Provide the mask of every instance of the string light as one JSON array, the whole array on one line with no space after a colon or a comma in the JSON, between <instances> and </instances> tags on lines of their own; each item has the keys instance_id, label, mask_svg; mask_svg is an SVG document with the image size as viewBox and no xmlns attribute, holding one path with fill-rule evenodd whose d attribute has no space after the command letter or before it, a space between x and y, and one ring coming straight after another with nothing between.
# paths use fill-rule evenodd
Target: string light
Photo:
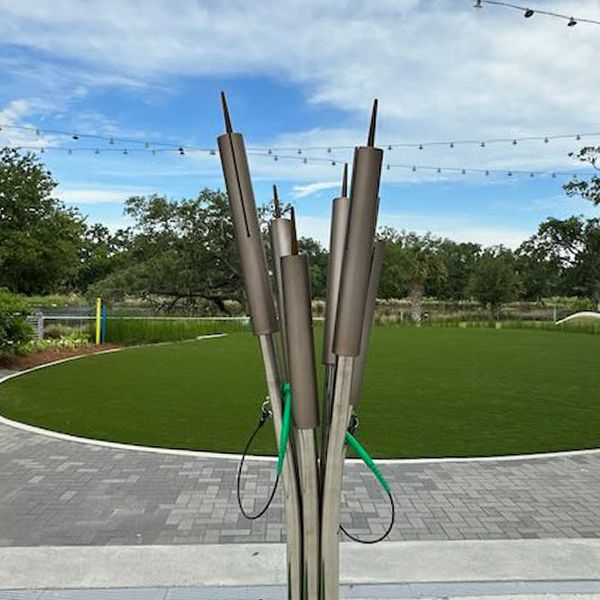
<instances>
[{"instance_id":1,"label":"string light","mask_svg":"<svg viewBox=\"0 0 600 600\"><path fill-rule=\"evenodd\" d=\"M477 0L473 6L477 9L482 9L484 4L497 6L515 10L522 12L524 17L529 19L536 14L547 16L560 19L567 21L567 26L572 27L578 24L578 22L596 25L600 25L600 21L593 19L576 17L537 8L533 9L533 8L499 0Z\"/></svg>"},{"instance_id":2,"label":"string light","mask_svg":"<svg viewBox=\"0 0 600 600\"><path fill-rule=\"evenodd\" d=\"M452 149L458 146L478 146L483 148L491 144L510 144L515 145L526 142L540 142L547 143L551 140L572 139L579 141L583 138L600 137L600 132L573 133L550 135L536 135L519 137L482 139L476 140L470 139L442 141L418 142L404 141L386 144L387 150L391 151L396 148L412 148L418 150L422 150L428 147L447 146ZM89 139L105 141L110 145L126 145L131 151L131 145L141 145L148 150L151 146L162 150L172 149L177 151L184 146L189 151L212 153L213 148L178 144L164 141L156 141L124 138L120 138L77 132L53 130L44 130L44 134L69 137L74 140ZM335 150L353 150L355 145L325 146L272 147L268 148L252 146L248 150L265 151L270 155L276 152L280 153L293 151L299 155L309 151L326 151L329 155ZM0 130L9 129L24 131L29 131L39 137L41 133L40 127L21 126L8 124L0 124Z\"/></svg>"},{"instance_id":3,"label":"string light","mask_svg":"<svg viewBox=\"0 0 600 600\"><path fill-rule=\"evenodd\" d=\"M427 165L405 164L398 164L386 163L386 171L393 169L408 169L413 172L422 171L434 171L439 174L443 172L466 174L503 175L510 177L517 175L527 175L532 178L538 176L550 176L554 179L559 175L577 178L577 174L570 171L538 171L511 169L507 170L471 167L444 167ZM338 158L311 157L295 154L290 155L280 154L269 154L268 152L248 151L248 155L259 157L272 157L274 161L285 160L300 160L304 164L312 164L319 163L334 166L343 161ZM98 155L102 152L96 147L81 147L73 148L61 146L21 146L12 146L13 149L35 151L42 153L49 151L63 152L69 155L91 153ZM166 154L186 154L183 146L173 149L163 148L159 149L153 148L118 148L104 149L103 152L120 152L124 155L128 155L133 152L157 155L157 153ZM212 156L216 156L216 151L212 148L208 153Z\"/></svg>"}]
</instances>

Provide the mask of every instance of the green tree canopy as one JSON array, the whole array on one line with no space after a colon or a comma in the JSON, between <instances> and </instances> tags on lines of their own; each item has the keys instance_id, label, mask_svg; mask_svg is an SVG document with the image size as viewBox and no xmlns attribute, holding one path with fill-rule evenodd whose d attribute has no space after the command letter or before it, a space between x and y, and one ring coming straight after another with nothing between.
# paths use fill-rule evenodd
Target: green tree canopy
<instances>
[{"instance_id":1,"label":"green tree canopy","mask_svg":"<svg viewBox=\"0 0 600 600\"><path fill-rule=\"evenodd\" d=\"M401 232L389 227L383 229L380 234L386 245L386 251L383 265L380 292L383 297L402 297L407 293L411 304L411 318L418 323L422 320L422 304L427 286L438 284L447 277L447 270L441 255L440 248L441 241L430 234L420 235L413 232Z\"/></svg>"},{"instance_id":2,"label":"green tree canopy","mask_svg":"<svg viewBox=\"0 0 600 600\"><path fill-rule=\"evenodd\" d=\"M15 149L3 148L0 153L0 281L12 291L29 294L52 292L74 279L80 266L81 239L86 229L84 220L76 210L67 208L52 195L57 184L36 157L32 153L21 154Z\"/></svg>"},{"instance_id":3,"label":"green tree canopy","mask_svg":"<svg viewBox=\"0 0 600 600\"><path fill-rule=\"evenodd\" d=\"M497 318L503 304L515 300L518 296L520 288L520 279L517 272L514 254L508 249L501 246L485 249L482 254L471 276L470 289L473 296L482 304L489 307Z\"/></svg>"},{"instance_id":4,"label":"green tree canopy","mask_svg":"<svg viewBox=\"0 0 600 600\"><path fill-rule=\"evenodd\" d=\"M574 179L567 183L563 188L569 197L578 196L590 201L596 206L600 206L600 176L594 174L589 181ZM600 170L600 147L587 146L581 149L576 155L579 160L590 165L596 170ZM573 156L574 152L569 154Z\"/></svg>"},{"instance_id":5,"label":"green tree canopy","mask_svg":"<svg viewBox=\"0 0 600 600\"><path fill-rule=\"evenodd\" d=\"M113 299L119 299L127 295L134 295L151 301L166 309L182 304L190 306L199 298L211 301L222 311L226 310L224 302L228 299L242 299L242 287L232 221L226 195L222 192L203 189L196 198L174 201L158 195L130 197L126 202L125 214L132 218L131 238L125 267L110 275L96 286L94 292L98 291Z\"/></svg>"}]
</instances>

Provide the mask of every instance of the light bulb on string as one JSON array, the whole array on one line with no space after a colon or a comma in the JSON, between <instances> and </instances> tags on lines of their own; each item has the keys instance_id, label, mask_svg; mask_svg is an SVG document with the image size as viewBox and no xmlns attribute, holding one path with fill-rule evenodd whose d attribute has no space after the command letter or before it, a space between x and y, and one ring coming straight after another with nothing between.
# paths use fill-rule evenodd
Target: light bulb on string
<instances>
[{"instance_id":1,"label":"light bulb on string","mask_svg":"<svg viewBox=\"0 0 600 600\"><path fill-rule=\"evenodd\" d=\"M485 147L485 143L483 140L480 145L483 149Z\"/></svg>"},{"instance_id":2,"label":"light bulb on string","mask_svg":"<svg viewBox=\"0 0 600 600\"><path fill-rule=\"evenodd\" d=\"M212 148L209 152L209 155L214 156L216 155L216 151L213 149Z\"/></svg>"},{"instance_id":3,"label":"light bulb on string","mask_svg":"<svg viewBox=\"0 0 600 600\"><path fill-rule=\"evenodd\" d=\"M509 177L512 177L513 174L512 171L509 171L508 174Z\"/></svg>"},{"instance_id":4,"label":"light bulb on string","mask_svg":"<svg viewBox=\"0 0 600 600\"><path fill-rule=\"evenodd\" d=\"M567 24L567 26L572 27L578 24L577 23L577 22L572 16Z\"/></svg>"},{"instance_id":5,"label":"light bulb on string","mask_svg":"<svg viewBox=\"0 0 600 600\"><path fill-rule=\"evenodd\" d=\"M534 10L528 8L528 9L525 10L524 15L525 18L530 18L535 14Z\"/></svg>"},{"instance_id":6,"label":"light bulb on string","mask_svg":"<svg viewBox=\"0 0 600 600\"><path fill-rule=\"evenodd\" d=\"M546 143L546 145L549 141L548 137L545 137L544 139L544 143Z\"/></svg>"},{"instance_id":7,"label":"light bulb on string","mask_svg":"<svg viewBox=\"0 0 600 600\"><path fill-rule=\"evenodd\" d=\"M512 143L513 145L517 145L517 143L518 143L516 139L513 139Z\"/></svg>"},{"instance_id":8,"label":"light bulb on string","mask_svg":"<svg viewBox=\"0 0 600 600\"><path fill-rule=\"evenodd\" d=\"M392 150L392 146L390 145L388 145L387 150L390 151Z\"/></svg>"},{"instance_id":9,"label":"light bulb on string","mask_svg":"<svg viewBox=\"0 0 600 600\"><path fill-rule=\"evenodd\" d=\"M115 143L114 138L111 137L109 141L110 146L111 145L114 145Z\"/></svg>"}]
</instances>

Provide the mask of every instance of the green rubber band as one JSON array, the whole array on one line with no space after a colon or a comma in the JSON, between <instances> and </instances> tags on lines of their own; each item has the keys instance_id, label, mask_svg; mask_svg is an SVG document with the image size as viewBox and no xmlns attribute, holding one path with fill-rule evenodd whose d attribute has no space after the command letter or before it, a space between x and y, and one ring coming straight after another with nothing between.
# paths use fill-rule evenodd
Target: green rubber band
<instances>
[{"instance_id":1,"label":"green rubber band","mask_svg":"<svg viewBox=\"0 0 600 600\"><path fill-rule=\"evenodd\" d=\"M390 493L390 487L382 474L367 451L351 433L347 431L345 436L348 443L373 473L385 491Z\"/></svg>"},{"instance_id":2,"label":"green rubber band","mask_svg":"<svg viewBox=\"0 0 600 600\"><path fill-rule=\"evenodd\" d=\"M281 474L283 467L286 450L290 432L291 422L291 387L289 382L286 382L281 385L281 389L283 409L282 425L281 432L276 473L278 477Z\"/></svg>"}]
</instances>

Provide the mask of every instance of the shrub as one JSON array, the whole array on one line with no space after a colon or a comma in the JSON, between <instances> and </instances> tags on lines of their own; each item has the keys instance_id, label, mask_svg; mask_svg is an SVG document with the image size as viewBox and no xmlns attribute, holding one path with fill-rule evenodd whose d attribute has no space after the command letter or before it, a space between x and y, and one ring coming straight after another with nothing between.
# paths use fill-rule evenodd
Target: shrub
<instances>
[{"instance_id":1,"label":"shrub","mask_svg":"<svg viewBox=\"0 0 600 600\"><path fill-rule=\"evenodd\" d=\"M21 351L26 343L31 339L33 331L26 320L28 312L27 305L22 297L14 294L3 288L0 288L0 354L6 354L15 353Z\"/></svg>"},{"instance_id":2,"label":"shrub","mask_svg":"<svg viewBox=\"0 0 600 600\"><path fill-rule=\"evenodd\" d=\"M51 350L72 350L81 346L86 346L90 344L89 336L86 332L76 331L66 335L64 335L58 338L42 339L44 340L37 339L29 341L23 348L28 352L35 352Z\"/></svg>"}]
</instances>

